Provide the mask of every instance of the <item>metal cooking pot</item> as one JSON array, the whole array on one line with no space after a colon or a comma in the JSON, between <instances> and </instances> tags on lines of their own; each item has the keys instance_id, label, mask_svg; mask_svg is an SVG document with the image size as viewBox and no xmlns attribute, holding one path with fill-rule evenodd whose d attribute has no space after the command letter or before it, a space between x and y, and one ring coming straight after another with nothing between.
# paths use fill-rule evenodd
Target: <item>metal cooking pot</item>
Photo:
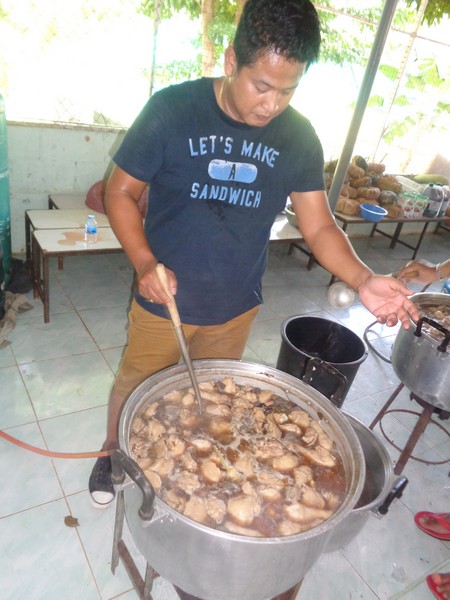
<instances>
[{"instance_id":1,"label":"metal cooking pot","mask_svg":"<svg viewBox=\"0 0 450 600\"><path fill-rule=\"evenodd\" d=\"M411 327L407 330L400 328L392 350L391 361L395 373L402 383L412 392L422 400L440 409L450 411L450 332L432 319L423 316L416 325L411 319ZM443 304L450 309L450 295L439 293L419 293L412 296L411 300L419 307L424 304L431 305ZM443 339L439 342L422 330L424 321L443 334Z\"/></svg>"},{"instance_id":2,"label":"metal cooking pot","mask_svg":"<svg viewBox=\"0 0 450 600\"><path fill-rule=\"evenodd\" d=\"M177 512L153 494L152 488L135 462L131 475L135 481L126 481L124 485L125 513L133 539L148 563L161 575L185 591L206 600L227 600L234 599L259 600L272 597L288 589L300 581L322 553L335 527L345 519L355 505L362 491L365 478L365 462L361 445L353 429L342 413L317 391L292 376L270 367L230 360L202 360L193 362L199 383L231 376L239 384L247 384L271 391L292 401L316 419L335 442L343 461L347 482L347 494L341 506L329 520L310 530L296 535L272 538L257 538L237 535L209 528L192 520ZM191 386L189 376L184 365L178 365L154 374L138 386L129 397L122 412L119 429L119 444L122 452L129 461L129 440L133 418L147 405L170 391Z\"/></svg>"},{"instance_id":3,"label":"metal cooking pot","mask_svg":"<svg viewBox=\"0 0 450 600\"><path fill-rule=\"evenodd\" d=\"M349 544L360 532L370 518L375 517L379 518L388 512L388 508L395 498L400 498L408 482L405 477L400 477L394 482L394 473L392 461L384 445L372 431L352 415L343 412L355 431L361 444L364 453L366 465L366 477L363 492L356 506L344 520L333 530L331 538L326 547L327 552L335 551Z\"/></svg>"}]
</instances>

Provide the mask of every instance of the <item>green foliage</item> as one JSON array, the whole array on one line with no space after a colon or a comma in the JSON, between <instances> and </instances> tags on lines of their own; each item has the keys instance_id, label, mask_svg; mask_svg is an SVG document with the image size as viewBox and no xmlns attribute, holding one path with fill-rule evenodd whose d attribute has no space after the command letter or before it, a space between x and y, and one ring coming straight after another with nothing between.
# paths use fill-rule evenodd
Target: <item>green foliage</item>
<instances>
[{"instance_id":1,"label":"green foliage","mask_svg":"<svg viewBox=\"0 0 450 600\"><path fill-rule=\"evenodd\" d=\"M428 2L424 13L423 22L425 22L429 25L440 23L444 16L450 16L450 4L449 0L428 0ZM405 0L410 6L415 5L417 10L419 9L422 0Z\"/></svg>"},{"instance_id":2,"label":"green foliage","mask_svg":"<svg viewBox=\"0 0 450 600\"><path fill-rule=\"evenodd\" d=\"M156 76L160 87L200 77L202 75L201 54L199 54L196 61L175 61L162 65L156 67Z\"/></svg>"}]
</instances>

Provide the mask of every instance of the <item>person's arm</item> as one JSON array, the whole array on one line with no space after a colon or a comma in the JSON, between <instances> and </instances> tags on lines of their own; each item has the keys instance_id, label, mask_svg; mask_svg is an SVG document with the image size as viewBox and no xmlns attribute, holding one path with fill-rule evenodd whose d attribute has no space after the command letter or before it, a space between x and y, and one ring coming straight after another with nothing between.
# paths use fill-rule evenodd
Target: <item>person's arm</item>
<instances>
[{"instance_id":1,"label":"person's arm","mask_svg":"<svg viewBox=\"0 0 450 600\"><path fill-rule=\"evenodd\" d=\"M158 303L168 303L168 298L161 285L156 272L157 258L153 253L148 243L145 235L142 216L138 204L140 198L147 184L129 175L119 167L115 166L108 180L105 193L105 207L112 228L135 270L137 287L139 292L143 297ZM167 270L170 287L172 294L176 294L176 279L172 271Z\"/></svg>"},{"instance_id":2,"label":"person's arm","mask_svg":"<svg viewBox=\"0 0 450 600\"><path fill-rule=\"evenodd\" d=\"M413 281L428 284L441 280L444 280L450 277L450 259L437 264L422 260L414 261L408 263L395 275L400 281L407 282Z\"/></svg>"},{"instance_id":3,"label":"person's arm","mask_svg":"<svg viewBox=\"0 0 450 600\"><path fill-rule=\"evenodd\" d=\"M380 323L385 323L389 326L395 326L399 319L405 328L409 328L409 315L416 320L420 317L416 305L407 298L414 293L397 280L392 277L377 275L359 259L352 247L346 235L336 223L330 209L325 191L314 191L302 193L292 193L290 197L300 230L305 240L315 257L322 266L354 289L359 295L362 302L377 318Z\"/></svg>"}]
</instances>

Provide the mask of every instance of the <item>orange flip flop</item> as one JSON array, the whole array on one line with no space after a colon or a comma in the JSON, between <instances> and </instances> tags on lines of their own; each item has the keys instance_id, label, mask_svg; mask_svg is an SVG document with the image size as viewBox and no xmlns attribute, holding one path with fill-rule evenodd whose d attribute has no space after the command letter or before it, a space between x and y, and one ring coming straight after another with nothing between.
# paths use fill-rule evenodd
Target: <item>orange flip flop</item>
<instances>
[{"instance_id":1,"label":"orange flip flop","mask_svg":"<svg viewBox=\"0 0 450 600\"><path fill-rule=\"evenodd\" d=\"M446 600L442 593L438 591L437 587L443 584L450 584L450 574L441 574L437 573L435 574L429 575L426 577L426 581L430 589L434 595L439 600ZM439 580L436 583L435 578Z\"/></svg>"},{"instance_id":2,"label":"orange flip flop","mask_svg":"<svg viewBox=\"0 0 450 600\"><path fill-rule=\"evenodd\" d=\"M414 520L418 528L420 529L429 535L439 539L446 540L450 540L450 524L444 517L448 516L448 513L434 513L425 511L421 511L414 516ZM438 523L446 532L437 532L432 528L424 524L422 520L429 520L431 519Z\"/></svg>"}]
</instances>

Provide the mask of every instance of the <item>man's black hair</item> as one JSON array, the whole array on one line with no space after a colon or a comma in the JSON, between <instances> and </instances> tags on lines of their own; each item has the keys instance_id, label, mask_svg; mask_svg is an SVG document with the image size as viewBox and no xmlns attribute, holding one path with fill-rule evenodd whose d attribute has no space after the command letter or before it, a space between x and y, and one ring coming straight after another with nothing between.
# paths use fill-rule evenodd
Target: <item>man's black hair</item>
<instances>
[{"instance_id":1,"label":"man's black hair","mask_svg":"<svg viewBox=\"0 0 450 600\"><path fill-rule=\"evenodd\" d=\"M321 39L319 18L313 4L308 0L248 0L244 7L243 12L235 36L233 44L236 56L238 68L250 65L263 53L269 51L274 52L289 60L310 64L318 59Z\"/></svg>"}]
</instances>

